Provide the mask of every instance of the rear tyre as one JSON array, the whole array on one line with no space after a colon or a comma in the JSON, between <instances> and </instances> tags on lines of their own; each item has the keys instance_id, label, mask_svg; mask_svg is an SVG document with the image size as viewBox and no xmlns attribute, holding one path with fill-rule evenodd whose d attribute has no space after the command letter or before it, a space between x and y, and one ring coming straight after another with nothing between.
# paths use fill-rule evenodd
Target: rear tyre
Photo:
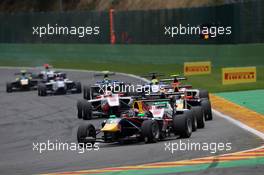
<instances>
[{"instance_id":1,"label":"rear tyre","mask_svg":"<svg viewBox=\"0 0 264 175\"><path fill-rule=\"evenodd\" d=\"M176 114L173 118L173 126L175 134L180 135L181 138L189 138L191 136L192 132L192 115L190 111L186 111L182 114Z\"/></svg>"},{"instance_id":2,"label":"rear tyre","mask_svg":"<svg viewBox=\"0 0 264 175\"><path fill-rule=\"evenodd\" d=\"M85 85L84 87L83 85L83 99L86 99L86 90L87 90Z\"/></svg>"},{"instance_id":3,"label":"rear tyre","mask_svg":"<svg viewBox=\"0 0 264 175\"><path fill-rule=\"evenodd\" d=\"M204 98L209 99L209 92L208 91L203 89L199 89L199 96L200 98Z\"/></svg>"},{"instance_id":4,"label":"rear tyre","mask_svg":"<svg viewBox=\"0 0 264 175\"><path fill-rule=\"evenodd\" d=\"M192 130L194 133L197 129L197 119L195 114L193 110L190 110L190 111L192 114Z\"/></svg>"},{"instance_id":5,"label":"rear tyre","mask_svg":"<svg viewBox=\"0 0 264 175\"><path fill-rule=\"evenodd\" d=\"M144 121L143 122L141 127L142 131L142 138L144 139L145 143L153 143L157 142L160 136L160 132L158 123L154 120L146 120Z\"/></svg>"},{"instance_id":6,"label":"rear tyre","mask_svg":"<svg viewBox=\"0 0 264 175\"><path fill-rule=\"evenodd\" d=\"M6 91L7 93L11 93L12 91L12 83L6 83Z\"/></svg>"},{"instance_id":7,"label":"rear tyre","mask_svg":"<svg viewBox=\"0 0 264 175\"><path fill-rule=\"evenodd\" d=\"M80 82L76 82L76 93L82 93L82 87Z\"/></svg>"},{"instance_id":8,"label":"rear tyre","mask_svg":"<svg viewBox=\"0 0 264 175\"><path fill-rule=\"evenodd\" d=\"M204 128L205 126L205 117L203 109L201 106L194 106L193 108L192 106L192 111L193 109L195 116L196 114L197 122L197 128Z\"/></svg>"},{"instance_id":9,"label":"rear tyre","mask_svg":"<svg viewBox=\"0 0 264 175\"><path fill-rule=\"evenodd\" d=\"M201 101L201 105L204 111L205 115L205 120L212 120L213 118L212 117L212 113L211 104L209 100L205 99Z\"/></svg>"},{"instance_id":10,"label":"rear tyre","mask_svg":"<svg viewBox=\"0 0 264 175\"><path fill-rule=\"evenodd\" d=\"M96 132L95 127L91 124L82 124L84 125L80 125L78 128L77 133L77 140L80 145L80 143L85 144L89 143L94 144L95 142L96 141L92 141L90 142L86 140L87 137L91 137L92 139L96 139Z\"/></svg>"}]
</instances>

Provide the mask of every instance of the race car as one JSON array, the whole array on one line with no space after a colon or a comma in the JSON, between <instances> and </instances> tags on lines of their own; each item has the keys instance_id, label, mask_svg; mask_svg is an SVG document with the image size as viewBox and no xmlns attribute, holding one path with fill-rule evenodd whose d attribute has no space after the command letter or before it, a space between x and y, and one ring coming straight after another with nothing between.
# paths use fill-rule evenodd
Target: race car
<instances>
[{"instance_id":1,"label":"race car","mask_svg":"<svg viewBox=\"0 0 264 175\"><path fill-rule=\"evenodd\" d=\"M32 73L28 72L25 70L21 70L21 72L17 73L14 74L18 77L16 77L15 81L11 82L7 82L6 85L6 92L9 93L14 92L12 91L24 90L28 90L37 89L38 81L37 79L33 79L32 77Z\"/></svg>"},{"instance_id":2,"label":"race car","mask_svg":"<svg viewBox=\"0 0 264 175\"><path fill-rule=\"evenodd\" d=\"M95 116L103 117L111 115L115 115L119 116L122 110L128 109L130 108L133 101L133 97L124 96L122 93L116 94L111 91L107 91L102 94L98 94L94 99L86 100L82 99L77 101L77 115L79 119L88 120L92 119Z\"/></svg>"},{"instance_id":3,"label":"race car","mask_svg":"<svg viewBox=\"0 0 264 175\"><path fill-rule=\"evenodd\" d=\"M165 84L167 84L167 87L171 88L174 92L183 91L187 89L193 89L192 85L187 85L182 83L183 80L187 80L188 79L184 76L178 75L179 74L177 74L170 75L171 77L172 78L162 79L159 81L162 82L163 86ZM200 98L205 98L209 99L209 94L207 90L201 89L195 89L200 92L198 93L200 94L198 94Z\"/></svg>"},{"instance_id":4,"label":"race car","mask_svg":"<svg viewBox=\"0 0 264 175\"><path fill-rule=\"evenodd\" d=\"M48 81L43 83L43 82L38 85L38 95L40 96L44 96L56 94L60 94L75 93L81 93L82 91L81 83L72 81L66 78L65 79L65 74L55 73L54 76L54 78Z\"/></svg>"},{"instance_id":5,"label":"race car","mask_svg":"<svg viewBox=\"0 0 264 175\"><path fill-rule=\"evenodd\" d=\"M188 89L185 91L186 95L186 101L187 105L192 107L199 106L202 108L202 112L204 115L205 120L213 120L212 110L211 103L209 98L210 97L205 94L207 94L206 91L202 91L198 89ZM201 94L202 93L204 94Z\"/></svg>"},{"instance_id":6,"label":"race car","mask_svg":"<svg viewBox=\"0 0 264 175\"><path fill-rule=\"evenodd\" d=\"M159 84L153 85L152 85L151 89L151 93L161 94L161 96L163 95L164 97L169 95L174 92L183 92L182 98L186 100L183 100L186 105L186 108L190 109L191 108L195 108L199 105L201 107L202 111L196 109L200 112L197 113L202 113L204 116L205 120L212 120L213 118L212 114L211 103L209 98L209 94L207 90L199 89L193 89L191 85L185 85L180 81L185 80L187 80L187 78L183 76L177 75L171 75L172 78L164 79L159 80Z\"/></svg>"},{"instance_id":7,"label":"race car","mask_svg":"<svg viewBox=\"0 0 264 175\"><path fill-rule=\"evenodd\" d=\"M205 127L205 117L204 112L202 107L198 105L194 106L189 105L187 102L187 100L188 100L186 95L185 92L167 92L165 93L157 93L147 94L143 97L149 99L170 99L171 101L171 103L174 108L174 110L179 111L189 110L192 114L192 127L193 131L196 131L198 127L200 129ZM132 106L135 108L140 110L138 111L144 111L144 105L139 101L137 101L136 106Z\"/></svg>"},{"instance_id":8,"label":"race car","mask_svg":"<svg viewBox=\"0 0 264 175\"><path fill-rule=\"evenodd\" d=\"M209 94L207 90L201 89L193 89L191 85L183 85L181 81L183 80L187 80L187 78L183 76L177 75L172 75L170 76L174 78L172 79L164 79L160 81L169 81L171 82L171 86L174 90L176 92L185 92L186 100L187 105L192 107L197 106L201 106L204 114L205 116L205 120L212 120L213 118L212 114L211 103L209 98Z\"/></svg>"},{"instance_id":9,"label":"race car","mask_svg":"<svg viewBox=\"0 0 264 175\"><path fill-rule=\"evenodd\" d=\"M64 78L65 80L67 75L66 74L66 73L58 71L55 71L52 66L48 64L44 64L43 67L40 67L41 71L37 74L33 76L36 76L34 77L39 79L43 82L49 82L49 81L54 79L56 77L54 76L60 74L60 76Z\"/></svg>"},{"instance_id":10,"label":"race car","mask_svg":"<svg viewBox=\"0 0 264 175\"><path fill-rule=\"evenodd\" d=\"M141 77L150 78L150 82L142 85L142 90L141 88L140 93L135 93L135 95L139 95L144 96L146 94L154 93L159 92L160 88L160 87L164 87L168 85L161 83L163 82L160 82L158 77L163 76L164 76L164 74L156 72L151 72L145 75L141 75L143 76Z\"/></svg>"},{"instance_id":11,"label":"race car","mask_svg":"<svg viewBox=\"0 0 264 175\"><path fill-rule=\"evenodd\" d=\"M152 79L150 80L150 84L155 85L155 84L159 84L160 82L159 81L159 77L161 77L165 75L163 73L155 72L150 72L144 75L141 76L143 77Z\"/></svg>"},{"instance_id":12,"label":"race car","mask_svg":"<svg viewBox=\"0 0 264 175\"><path fill-rule=\"evenodd\" d=\"M111 91L115 93L117 93L126 92L125 88L124 88L127 83L121 82L117 80L113 80L109 79L110 74L111 75L115 75L115 73L113 72L106 71L102 71L102 72L94 74L94 77L103 77L103 80L101 81L97 81L94 85L90 86L91 85L85 85L83 88L83 98L87 100L90 100L95 98L96 96L104 94L107 91Z\"/></svg>"},{"instance_id":13,"label":"race car","mask_svg":"<svg viewBox=\"0 0 264 175\"><path fill-rule=\"evenodd\" d=\"M188 110L176 111L172 104L170 99L157 99L153 100L141 100L140 102L144 104L145 107L143 112L139 112L139 110L133 109L128 110L122 113L121 117L117 117L113 115L108 119L103 122L100 127L96 129L94 125L90 124L84 124L78 127L77 136L78 143L82 143L86 144L88 143L103 142L107 143L116 142L122 142L126 140L134 139L138 141L143 141L146 143L151 143L156 142L165 138L171 136L171 134L178 135L182 138L189 138L192 133L192 125L191 112ZM101 132L103 136L99 138L97 138Z\"/></svg>"}]
</instances>

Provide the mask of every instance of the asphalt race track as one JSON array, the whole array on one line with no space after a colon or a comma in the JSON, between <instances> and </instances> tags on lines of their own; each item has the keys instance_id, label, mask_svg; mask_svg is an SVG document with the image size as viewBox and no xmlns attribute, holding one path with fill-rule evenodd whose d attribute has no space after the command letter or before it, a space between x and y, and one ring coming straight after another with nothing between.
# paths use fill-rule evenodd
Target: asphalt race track
<instances>
[{"instance_id":1,"label":"asphalt race track","mask_svg":"<svg viewBox=\"0 0 264 175\"><path fill-rule=\"evenodd\" d=\"M13 73L19 70L11 69L0 69L0 138L0 170L1 174L32 174L67 171L99 168L116 166L133 165L163 161L172 161L215 155L207 151L178 151L173 154L165 150L165 142L172 142L179 143L181 139L172 138L165 141L153 144L136 143L120 144L100 144L99 152L94 150L82 154L77 151L48 151L41 153L33 150L33 143L40 142L54 141L67 142L76 142L76 134L78 126L84 122L90 122L99 127L103 119L99 119L88 121L78 120L76 114L76 100L82 98L81 94L58 96L38 97L37 91L6 93L5 84L6 82L14 79ZM189 142L202 143L200 142L215 143L226 143L231 142L232 150L228 152L233 152L258 147L263 143L260 139L253 135L234 125L222 118L214 115L214 120L206 123L206 127L195 132L189 140ZM79 80L84 84L91 84L97 81L93 78L93 74L88 72L67 72L70 79L75 80ZM140 81L134 78L128 77L121 75L117 75L112 78L134 83ZM227 153L226 151L221 151L214 154L220 154ZM181 140L187 143L188 140Z\"/></svg>"}]
</instances>

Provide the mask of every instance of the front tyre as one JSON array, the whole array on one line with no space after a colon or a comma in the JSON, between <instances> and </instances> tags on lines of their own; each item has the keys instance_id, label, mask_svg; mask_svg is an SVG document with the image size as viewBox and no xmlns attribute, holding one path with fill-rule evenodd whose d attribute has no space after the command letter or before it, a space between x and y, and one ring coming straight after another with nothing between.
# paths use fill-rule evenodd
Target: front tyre
<instances>
[{"instance_id":1,"label":"front tyre","mask_svg":"<svg viewBox=\"0 0 264 175\"><path fill-rule=\"evenodd\" d=\"M91 120L92 118L92 104L91 103L84 100L82 102L83 119L84 120Z\"/></svg>"},{"instance_id":2,"label":"front tyre","mask_svg":"<svg viewBox=\"0 0 264 175\"><path fill-rule=\"evenodd\" d=\"M192 106L192 111L193 109L195 116L196 114L197 122L197 128L204 128L205 126L205 117L203 109L201 106L194 106L193 108Z\"/></svg>"},{"instance_id":3,"label":"front tyre","mask_svg":"<svg viewBox=\"0 0 264 175\"><path fill-rule=\"evenodd\" d=\"M8 83L10 82L6 83L6 91L7 93L11 93L12 91L12 83Z\"/></svg>"},{"instance_id":4,"label":"front tyre","mask_svg":"<svg viewBox=\"0 0 264 175\"><path fill-rule=\"evenodd\" d=\"M83 105L83 100L78 100L77 103L77 115L78 119L82 119L83 117L83 107L82 103Z\"/></svg>"},{"instance_id":5,"label":"front tyre","mask_svg":"<svg viewBox=\"0 0 264 175\"><path fill-rule=\"evenodd\" d=\"M87 100L90 100L91 98L91 90L90 86L84 86L83 89L83 98Z\"/></svg>"},{"instance_id":6,"label":"front tyre","mask_svg":"<svg viewBox=\"0 0 264 175\"><path fill-rule=\"evenodd\" d=\"M41 96L47 96L46 86L44 85L39 85L38 88L38 95Z\"/></svg>"},{"instance_id":7,"label":"front tyre","mask_svg":"<svg viewBox=\"0 0 264 175\"><path fill-rule=\"evenodd\" d=\"M78 127L77 134L77 140L79 144L81 143L84 144L90 143L93 144L96 142L94 141L96 138L96 132L95 127L91 124L83 124ZM89 140L90 138L90 142Z\"/></svg>"}]
</instances>

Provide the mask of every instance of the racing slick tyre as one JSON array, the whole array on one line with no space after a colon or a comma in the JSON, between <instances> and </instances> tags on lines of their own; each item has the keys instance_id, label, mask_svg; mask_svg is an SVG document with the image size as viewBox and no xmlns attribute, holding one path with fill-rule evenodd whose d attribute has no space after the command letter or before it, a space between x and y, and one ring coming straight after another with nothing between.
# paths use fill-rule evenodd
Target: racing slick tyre
<instances>
[{"instance_id":1,"label":"racing slick tyre","mask_svg":"<svg viewBox=\"0 0 264 175\"><path fill-rule=\"evenodd\" d=\"M76 93L82 93L82 89L81 82L77 82L75 83L76 85Z\"/></svg>"},{"instance_id":2,"label":"racing slick tyre","mask_svg":"<svg viewBox=\"0 0 264 175\"><path fill-rule=\"evenodd\" d=\"M209 100L208 99L204 99L201 101L201 105L204 111L205 115L205 120L212 120L213 119L212 114L211 104Z\"/></svg>"},{"instance_id":3,"label":"racing slick tyre","mask_svg":"<svg viewBox=\"0 0 264 175\"><path fill-rule=\"evenodd\" d=\"M38 95L41 96L46 96L47 94L45 85L39 85L38 88Z\"/></svg>"},{"instance_id":4,"label":"racing slick tyre","mask_svg":"<svg viewBox=\"0 0 264 175\"><path fill-rule=\"evenodd\" d=\"M84 87L83 85L83 99L86 99L86 90L87 90L85 85Z\"/></svg>"},{"instance_id":5,"label":"racing slick tyre","mask_svg":"<svg viewBox=\"0 0 264 175\"><path fill-rule=\"evenodd\" d=\"M43 86L42 89L42 96L47 96L47 91L46 86Z\"/></svg>"},{"instance_id":6,"label":"racing slick tyre","mask_svg":"<svg viewBox=\"0 0 264 175\"><path fill-rule=\"evenodd\" d=\"M95 142L96 136L96 132L95 127L91 124L83 124L78 127L77 134L77 140L80 145L80 143L84 144L88 144L89 143L94 144ZM81 144L80 146L82 146Z\"/></svg>"},{"instance_id":7,"label":"racing slick tyre","mask_svg":"<svg viewBox=\"0 0 264 175\"><path fill-rule=\"evenodd\" d=\"M173 117L173 126L175 134L180 135L181 138L189 138L191 136L192 132L192 113L190 111L186 111L182 114L178 114Z\"/></svg>"},{"instance_id":8,"label":"racing slick tyre","mask_svg":"<svg viewBox=\"0 0 264 175\"><path fill-rule=\"evenodd\" d=\"M84 100L83 99L82 104L83 118L82 116L83 120L91 120L92 118L92 107L91 103L88 102Z\"/></svg>"},{"instance_id":9,"label":"racing slick tyre","mask_svg":"<svg viewBox=\"0 0 264 175\"><path fill-rule=\"evenodd\" d=\"M191 108L190 112L192 113L192 130L193 132L197 130L197 118L193 110Z\"/></svg>"},{"instance_id":10,"label":"racing slick tyre","mask_svg":"<svg viewBox=\"0 0 264 175\"><path fill-rule=\"evenodd\" d=\"M209 99L209 95L208 91L203 89L199 89L199 96L200 98L204 98Z\"/></svg>"},{"instance_id":11,"label":"racing slick tyre","mask_svg":"<svg viewBox=\"0 0 264 175\"><path fill-rule=\"evenodd\" d=\"M88 100L92 99L90 97L91 92L90 94L90 88L91 90L90 86L84 86L83 89L83 98L87 100Z\"/></svg>"},{"instance_id":12,"label":"racing slick tyre","mask_svg":"<svg viewBox=\"0 0 264 175\"><path fill-rule=\"evenodd\" d=\"M195 115L196 115L197 121L197 128L204 128L205 126L205 117L203 109L201 106L196 106L192 107L192 109Z\"/></svg>"},{"instance_id":13,"label":"racing slick tyre","mask_svg":"<svg viewBox=\"0 0 264 175\"><path fill-rule=\"evenodd\" d=\"M77 103L77 115L78 119L82 119L83 117L83 104L84 102L83 101L87 102L84 100L78 100Z\"/></svg>"},{"instance_id":14,"label":"racing slick tyre","mask_svg":"<svg viewBox=\"0 0 264 175\"><path fill-rule=\"evenodd\" d=\"M143 122L141 127L142 133L142 138L144 139L145 143L153 143L157 142L160 136L160 131L159 126L157 122L158 121L152 120L146 120L144 121Z\"/></svg>"},{"instance_id":15,"label":"racing slick tyre","mask_svg":"<svg viewBox=\"0 0 264 175\"><path fill-rule=\"evenodd\" d=\"M38 93L38 96L41 96L41 93L39 85L37 89Z\"/></svg>"},{"instance_id":16,"label":"racing slick tyre","mask_svg":"<svg viewBox=\"0 0 264 175\"><path fill-rule=\"evenodd\" d=\"M6 83L6 91L7 93L11 93L12 91L12 84L10 83Z\"/></svg>"}]
</instances>

